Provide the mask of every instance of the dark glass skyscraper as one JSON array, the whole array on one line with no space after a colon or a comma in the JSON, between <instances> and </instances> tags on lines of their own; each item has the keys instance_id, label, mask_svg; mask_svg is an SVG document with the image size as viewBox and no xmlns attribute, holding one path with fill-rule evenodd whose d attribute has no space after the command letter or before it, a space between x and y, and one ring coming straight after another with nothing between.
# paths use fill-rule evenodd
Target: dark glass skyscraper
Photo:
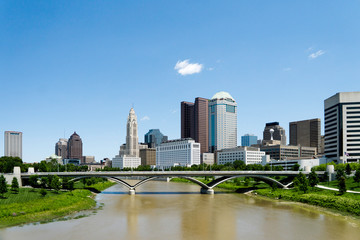
<instances>
[{"instance_id":1,"label":"dark glass skyscraper","mask_svg":"<svg viewBox=\"0 0 360 240\"><path fill-rule=\"evenodd\" d=\"M68 158L71 159L82 159L82 141L79 135L75 132L70 136L70 137L68 141Z\"/></svg>"},{"instance_id":2,"label":"dark glass skyscraper","mask_svg":"<svg viewBox=\"0 0 360 240\"><path fill-rule=\"evenodd\" d=\"M144 138L144 142L147 143L149 148L155 148L155 147L160 145L163 141L164 142L168 140L168 137L162 134L159 129L150 129L148 133L145 134Z\"/></svg>"},{"instance_id":3,"label":"dark glass skyscraper","mask_svg":"<svg viewBox=\"0 0 360 240\"><path fill-rule=\"evenodd\" d=\"M209 139L208 130L208 99L198 97L195 99L195 103L185 102L186 101L181 102L181 138L192 138L196 142L200 143L201 149L201 153L208 152L208 143Z\"/></svg>"}]
</instances>

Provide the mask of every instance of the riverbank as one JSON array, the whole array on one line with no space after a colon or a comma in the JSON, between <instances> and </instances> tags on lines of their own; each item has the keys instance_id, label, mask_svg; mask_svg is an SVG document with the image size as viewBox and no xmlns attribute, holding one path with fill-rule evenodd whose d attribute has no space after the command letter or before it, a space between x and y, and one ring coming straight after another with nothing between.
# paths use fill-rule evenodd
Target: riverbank
<instances>
[{"instance_id":1,"label":"riverbank","mask_svg":"<svg viewBox=\"0 0 360 240\"><path fill-rule=\"evenodd\" d=\"M57 193L51 190L45 190L47 195L41 196L40 189L26 188L20 188L18 194L14 194L9 192L4 195L5 198L0 198L0 228L1 228L36 222L45 222L71 214L79 211L91 209L96 206L96 201L93 199L94 193L87 189L76 189L72 191L60 191ZM105 189L116 184L111 182L99 182L88 187L94 189L100 192Z\"/></svg>"},{"instance_id":2,"label":"riverbank","mask_svg":"<svg viewBox=\"0 0 360 240\"><path fill-rule=\"evenodd\" d=\"M254 193L263 196L273 199L278 199L291 201L304 203L312 205L326 208L338 211L342 213L360 216L360 196L355 194L349 193L339 196L336 192L327 190L314 188L308 193L303 193L299 192L294 189L279 189L273 190L268 188L266 189L258 189L254 191Z\"/></svg>"}]
</instances>

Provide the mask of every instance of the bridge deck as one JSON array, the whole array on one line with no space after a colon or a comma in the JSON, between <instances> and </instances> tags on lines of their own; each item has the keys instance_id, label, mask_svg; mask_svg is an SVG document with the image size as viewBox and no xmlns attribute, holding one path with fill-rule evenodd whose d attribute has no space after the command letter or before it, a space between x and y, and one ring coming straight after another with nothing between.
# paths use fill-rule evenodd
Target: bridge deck
<instances>
[{"instance_id":1,"label":"bridge deck","mask_svg":"<svg viewBox=\"0 0 360 240\"><path fill-rule=\"evenodd\" d=\"M251 175L256 176L256 175L263 176L294 176L299 175L300 171L101 171L97 172L47 172L25 173L21 173L21 178L27 178L35 174L40 176L55 175L66 177L78 177L82 176L95 177L105 176L106 177L117 177L140 176L145 176L152 177L150 176L165 177L187 176L190 177L213 176L247 176ZM323 171L318 171L317 174L322 176L325 172ZM307 175L311 172L307 171L301 171L303 174Z\"/></svg>"}]
</instances>

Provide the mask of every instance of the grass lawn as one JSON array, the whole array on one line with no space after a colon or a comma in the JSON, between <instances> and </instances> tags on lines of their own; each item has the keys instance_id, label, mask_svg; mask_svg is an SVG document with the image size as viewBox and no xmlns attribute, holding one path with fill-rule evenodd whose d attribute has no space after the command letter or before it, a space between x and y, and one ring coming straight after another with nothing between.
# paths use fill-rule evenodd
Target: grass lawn
<instances>
[{"instance_id":1,"label":"grass lawn","mask_svg":"<svg viewBox=\"0 0 360 240\"><path fill-rule=\"evenodd\" d=\"M20 188L18 194L14 194L10 190L4 194L4 198L0 198L0 228L5 227L34 222L45 222L50 221L53 219L62 217L78 211L90 209L96 206L96 202L91 197L93 194L87 188L96 190L100 192L117 183L107 181L105 182L101 182L88 186L84 187L82 182L75 182L75 191L60 191L57 193L51 190L46 189L47 194L43 197L40 193L40 189L28 188Z\"/></svg>"},{"instance_id":2,"label":"grass lawn","mask_svg":"<svg viewBox=\"0 0 360 240\"><path fill-rule=\"evenodd\" d=\"M67 215L73 212L90 209L96 205L96 201L89 197L93 194L88 190L82 189L75 190L71 192L64 192L54 193L53 191L47 190L47 195L42 197L39 189L20 188L19 194L6 193L6 199L0 199L0 227L5 227L17 225L25 223L44 221L49 221L49 220Z\"/></svg>"},{"instance_id":3,"label":"grass lawn","mask_svg":"<svg viewBox=\"0 0 360 240\"><path fill-rule=\"evenodd\" d=\"M346 180L346 184L347 190L359 191L360 193L360 186L359 184L354 182L353 179L354 178L347 178ZM318 184L321 185L334 188L338 188L338 180L334 180L336 181L326 182L322 182Z\"/></svg>"}]
</instances>

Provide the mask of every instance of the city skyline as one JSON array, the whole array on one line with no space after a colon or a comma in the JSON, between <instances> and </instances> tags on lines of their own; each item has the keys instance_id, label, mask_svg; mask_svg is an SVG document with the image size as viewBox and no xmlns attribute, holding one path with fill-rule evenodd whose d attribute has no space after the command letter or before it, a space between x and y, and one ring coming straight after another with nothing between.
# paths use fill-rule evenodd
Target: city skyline
<instances>
[{"instance_id":1,"label":"city skyline","mask_svg":"<svg viewBox=\"0 0 360 240\"><path fill-rule=\"evenodd\" d=\"M0 40L0 79L2 92L0 99L2 114L0 121L0 131L23 131L23 160L27 162L41 161L53 153L55 142L75 131L79 133L84 143L83 155L94 155L97 160L114 156L126 135L124 128L129 108L133 105L138 115L140 140L149 129L159 129L170 139L180 138L180 101L192 101L197 97L210 98L215 92L228 91L238 102L237 139L249 132L261 137L264 123L278 121L288 134L288 122L319 118L322 124L320 133L324 134L324 100L339 92L359 91L358 78L360 71L358 59L359 52L358 11L360 3L343 4L332 1L324 3L305 2L297 3L272 2L252 3L233 1L223 4L212 1L192 3L190 8L186 3L149 2L111 3L94 2L90 3L80 2L63 4L54 2L16 4L12 2L1 3ZM4 138L0 136L0 146L4 146ZM4 156L4 148L0 147L0 156Z\"/></svg>"}]
</instances>

